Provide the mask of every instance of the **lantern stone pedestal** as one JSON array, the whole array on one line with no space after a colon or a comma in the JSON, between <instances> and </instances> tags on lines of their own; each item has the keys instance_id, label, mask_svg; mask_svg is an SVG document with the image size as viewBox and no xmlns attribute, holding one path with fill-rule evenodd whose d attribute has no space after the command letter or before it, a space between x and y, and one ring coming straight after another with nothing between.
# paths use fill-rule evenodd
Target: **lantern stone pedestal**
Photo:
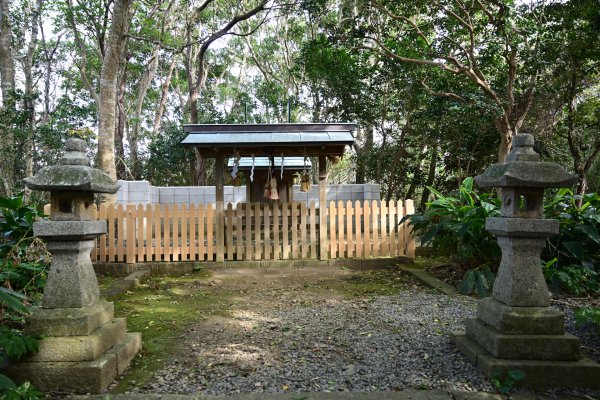
<instances>
[{"instance_id":1,"label":"lantern stone pedestal","mask_svg":"<svg viewBox=\"0 0 600 400\"><path fill-rule=\"evenodd\" d=\"M475 180L482 187L502 187L501 217L486 219L486 229L496 236L502 252L502 259L494 285L492 297L481 300L478 304L477 317L466 320L466 330L450 335L454 344L489 376L514 370L522 371L526 378L517 384L533 387L574 386L600 388L600 364L582 357L579 339L564 331L564 314L560 311L550 307L550 296L542 272L540 256L547 238L559 233L559 221L549 219L542 219L544 187L570 187L576 178L556 164L539 162L539 157L533 150L533 139L531 135L521 134L513 139L513 149L505 163L493 165Z\"/></svg>"},{"instance_id":2,"label":"lantern stone pedestal","mask_svg":"<svg viewBox=\"0 0 600 400\"><path fill-rule=\"evenodd\" d=\"M28 188L51 191L51 220L34 223L34 234L46 240L48 249L52 256L52 263L44 292L42 307L26 320L26 333L43 336L38 352L21 362L11 365L7 372L16 381L29 381L41 391L79 393L101 393L117 376L122 374L141 347L141 333L127 333L125 318L114 318L114 307L112 303L100 299L98 284L89 254L95 245L94 239L106 232L106 222L92 220L93 193L114 193L118 188L112 180L101 171L91 168L85 153L85 141L69 138L61 165L44 168L35 176L26 180Z\"/></svg>"}]
</instances>

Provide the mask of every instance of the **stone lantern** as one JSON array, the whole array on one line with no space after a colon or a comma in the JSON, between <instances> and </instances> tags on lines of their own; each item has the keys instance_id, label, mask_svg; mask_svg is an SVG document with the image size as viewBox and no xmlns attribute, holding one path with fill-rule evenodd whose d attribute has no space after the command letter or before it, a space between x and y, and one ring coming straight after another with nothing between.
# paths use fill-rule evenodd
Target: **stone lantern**
<instances>
[{"instance_id":1,"label":"stone lantern","mask_svg":"<svg viewBox=\"0 0 600 400\"><path fill-rule=\"evenodd\" d=\"M539 156L533 149L534 140L531 134L519 134L513 138L513 149L508 156L506 162L493 165L474 179L479 186L501 188L501 217L487 218L486 229L497 237L497 241L502 251L502 258L491 296L478 302L477 317L466 320L466 332L455 332L450 339L489 376L518 369L525 374L523 385L540 387L569 386L600 387L600 364L581 358L579 338L564 332L564 314L560 311L550 307L550 295L543 275L540 256L547 239L559 232L559 220L543 219L543 196L545 188L564 187L572 186L577 177L569 173L556 163L539 162Z\"/></svg>"},{"instance_id":2,"label":"stone lantern","mask_svg":"<svg viewBox=\"0 0 600 400\"><path fill-rule=\"evenodd\" d=\"M86 144L82 139L69 139L66 143L66 150L60 165L45 167L34 176L26 179L26 184L30 189L49 191L51 196L51 215L48 221L34 222L34 234L46 241L48 250L52 255L52 262L44 291L42 307L34 312L26 321L26 333L44 336L38 352L25 360L11 366L7 373L18 381L30 380L39 390L82 393L100 393L124 370L141 347L141 335L137 333L127 333L125 319L114 317L114 304L100 299L98 284L90 256L97 237L106 233L106 221L96 221L93 216L94 202L94 193L115 193L119 186L101 170L90 167L90 161L85 154Z\"/></svg>"}]
</instances>

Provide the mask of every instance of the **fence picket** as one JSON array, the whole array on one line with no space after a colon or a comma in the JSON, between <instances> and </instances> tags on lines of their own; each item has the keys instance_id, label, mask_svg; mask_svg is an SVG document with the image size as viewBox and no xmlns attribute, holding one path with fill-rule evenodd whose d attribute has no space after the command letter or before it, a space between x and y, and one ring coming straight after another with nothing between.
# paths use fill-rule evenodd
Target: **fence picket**
<instances>
[{"instance_id":1,"label":"fence picket","mask_svg":"<svg viewBox=\"0 0 600 400\"><path fill-rule=\"evenodd\" d=\"M356 258L360 258L363 252L362 233L362 225L361 221L362 217L362 212L360 200L356 200L354 210L354 223L355 229L354 233L355 237L355 252Z\"/></svg>"},{"instance_id":2,"label":"fence picket","mask_svg":"<svg viewBox=\"0 0 600 400\"><path fill-rule=\"evenodd\" d=\"M198 204L197 217L198 224L197 227L198 258L198 260L203 261L205 260L206 251L205 238L205 210L203 204Z\"/></svg>"},{"instance_id":3,"label":"fence picket","mask_svg":"<svg viewBox=\"0 0 600 400\"><path fill-rule=\"evenodd\" d=\"M189 227L188 227L190 219L189 218L189 212L186 204L182 204L179 215L180 219L180 244L181 242L180 251L180 260L187 261L189 256L188 243L188 231Z\"/></svg>"},{"instance_id":4,"label":"fence picket","mask_svg":"<svg viewBox=\"0 0 600 400\"><path fill-rule=\"evenodd\" d=\"M306 259L308 255L308 251L309 243L307 236L307 211L306 202L301 202L300 205L300 221L301 225L300 230L301 236L300 240L301 252L301 259Z\"/></svg>"},{"instance_id":5,"label":"fence picket","mask_svg":"<svg viewBox=\"0 0 600 400\"><path fill-rule=\"evenodd\" d=\"M233 261L233 230L234 226L233 219L233 209L232 203L227 203L225 214L225 236L226 244L225 242L226 250L226 257L228 261Z\"/></svg>"},{"instance_id":6,"label":"fence picket","mask_svg":"<svg viewBox=\"0 0 600 400\"><path fill-rule=\"evenodd\" d=\"M337 225L337 229L338 239L337 237L338 245L338 258L345 258L345 210L343 202L340 200L337 204L337 210L338 216Z\"/></svg>"},{"instance_id":7,"label":"fence picket","mask_svg":"<svg viewBox=\"0 0 600 400\"><path fill-rule=\"evenodd\" d=\"M289 203L282 203L282 223L283 245L283 250L282 248L283 255L283 259L290 259L289 252L289 238L288 233L289 235L288 215L289 215L288 211Z\"/></svg>"},{"instance_id":8,"label":"fence picket","mask_svg":"<svg viewBox=\"0 0 600 400\"><path fill-rule=\"evenodd\" d=\"M291 259L298 259L299 254L298 250L298 212L297 207L298 203L291 202L291 224L290 226L291 230L292 242Z\"/></svg>"},{"instance_id":9,"label":"fence picket","mask_svg":"<svg viewBox=\"0 0 600 400\"><path fill-rule=\"evenodd\" d=\"M162 226L161 224L163 215L161 205L155 205L153 210L154 216L154 252L154 261L161 261L163 252L162 245Z\"/></svg>"},{"instance_id":10,"label":"fence picket","mask_svg":"<svg viewBox=\"0 0 600 400\"><path fill-rule=\"evenodd\" d=\"M399 224L400 220L404 217L404 203L401 199L397 203L397 218L398 222L397 227L397 250L398 256L405 256L405 240L404 229L405 223Z\"/></svg>"},{"instance_id":11,"label":"fence picket","mask_svg":"<svg viewBox=\"0 0 600 400\"><path fill-rule=\"evenodd\" d=\"M143 209L144 227L145 229L144 240L142 240L142 244L144 245L143 254L139 261L143 260L147 262L152 261L153 241L152 229L153 225L152 211L150 203L146 205Z\"/></svg>"},{"instance_id":12,"label":"fence picket","mask_svg":"<svg viewBox=\"0 0 600 400\"><path fill-rule=\"evenodd\" d=\"M315 260L318 256L317 247L317 234L316 223L317 219L316 210L316 206L314 201L311 201L310 206L310 233L311 239L310 237L311 242L310 247L310 258Z\"/></svg>"},{"instance_id":13,"label":"fence picket","mask_svg":"<svg viewBox=\"0 0 600 400\"><path fill-rule=\"evenodd\" d=\"M260 260L262 251L261 240L261 228L262 224L261 219L261 210L260 203L256 203L254 209L254 227L255 231L254 242L254 260Z\"/></svg>"},{"instance_id":14,"label":"fence picket","mask_svg":"<svg viewBox=\"0 0 600 400\"><path fill-rule=\"evenodd\" d=\"M250 202L246 202L244 205L245 209L245 246L246 244L245 251L245 255L244 260L252 260L252 238L251 234L252 230L252 208Z\"/></svg>"},{"instance_id":15,"label":"fence picket","mask_svg":"<svg viewBox=\"0 0 600 400\"><path fill-rule=\"evenodd\" d=\"M372 236L372 256L376 257L380 255L380 243L379 232L380 234L379 225L379 206L377 200L373 200L371 204L371 214L372 232L371 230Z\"/></svg>"},{"instance_id":16,"label":"fence picket","mask_svg":"<svg viewBox=\"0 0 600 400\"><path fill-rule=\"evenodd\" d=\"M197 256L198 251L197 242L197 233L196 235L197 216L196 207L192 202L189 207L189 260L194 261L198 259Z\"/></svg>"},{"instance_id":17,"label":"fence picket","mask_svg":"<svg viewBox=\"0 0 600 400\"><path fill-rule=\"evenodd\" d=\"M395 200L390 200L388 207L390 225L389 229L390 231L390 256L394 257L396 254L396 249L398 246L396 243L396 226L397 228L396 220L397 210L398 208Z\"/></svg>"},{"instance_id":18,"label":"fence picket","mask_svg":"<svg viewBox=\"0 0 600 400\"><path fill-rule=\"evenodd\" d=\"M281 256L280 233L280 204L276 202L273 206L273 260L279 260Z\"/></svg>"},{"instance_id":19,"label":"fence picket","mask_svg":"<svg viewBox=\"0 0 600 400\"><path fill-rule=\"evenodd\" d=\"M263 240L264 246L264 260L268 260L272 259L271 252L271 248L270 219L271 207L269 203L265 203L263 207L264 223L264 236Z\"/></svg>"},{"instance_id":20,"label":"fence picket","mask_svg":"<svg viewBox=\"0 0 600 400\"><path fill-rule=\"evenodd\" d=\"M385 256L389 255L389 239L387 223L388 207L386 201L382 200L380 203L380 220L381 242L381 250L380 255Z\"/></svg>"},{"instance_id":21,"label":"fence picket","mask_svg":"<svg viewBox=\"0 0 600 400\"><path fill-rule=\"evenodd\" d=\"M124 207L119 204L116 211L117 227L117 261L124 262L124 253L125 249L124 240L124 236L125 232L124 227Z\"/></svg>"},{"instance_id":22,"label":"fence picket","mask_svg":"<svg viewBox=\"0 0 600 400\"><path fill-rule=\"evenodd\" d=\"M100 236L98 257L96 260L100 262L108 262L107 247L107 240L108 234ZM99 208L98 214L98 220L102 221L107 219L106 212L106 208L104 204L101 204ZM108 222L107 225L108 228Z\"/></svg>"},{"instance_id":23,"label":"fence picket","mask_svg":"<svg viewBox=\"0 0 600 400\"><path fill-rule=\"evenodd\" d=\"M371 232L371 223L370 219L371 213L370 201L365 201L364 204L363 216L364 232L364 257L370 257L372 253L371 252L372 245L371 244L372 237Z\"/></svg>"},{"instance_id":24,"label":"fence picket","mask_svg":"<svg viewBox=\"0 0 600 400\"><path fill-rule=\"evenodd\" d=\"M236 240L236 260L243 260L243 252L244 248L243 243L243 232L242 228L243 216L243 208L242 203L237 203L235 210L236 226L235 236Z\"/></svg>"},{"instance_id":25,"label":"fence picket","mask_svg":"<svg viewBox=\"0 0 600 400\"><path fill-rule=\"evenodd\" d=\"M180 216L180 210L178 205L174 203L172 213L172 233L173 253L172 260L176 261L180 260L181 251L180 232L179 224Z\"/></svg>"},{"instance_id":26,"label":"fence picket","mask_svg":"<svg viewBox=\"0 0 600 400\"><path fill-rule=\"evenodd\" d=\"M346 243L347 241L346 248L347 252L346 257L348 258L352 258L354 254L354 250L355 244L353 234L353 218L354 212L352 203L349 199L346 204Z\"/></svg>"},{"instance_id":27,"label":"fence picket","mask_svg":"<svg viewBox=\"0 0 600 400\"><path fill-rule=\"evenodd\" d=\"M214 244L214 231L215 227L214 222L214 211L213 204L208 204L206 208L206 226L207 248L207 261L212 261L215 259Z\"/></svg>"},{"instance_id":28,"label":"fence picket","mask_svg":"<svg viewBox=\"0 0 600 400\"><path fill-rule=\"evenodd\" d=\"M411 258L415 258L415 244L414 237L412 233L412 227L407 224L406 227L407 233L405 237L407 238L407 249L406 256ZM410 215L415 213L414 204L413 200L405 200L406 206L406 215Z\"/></svg>"},{"instance_id":29,"label":"fence picket","mask_svg":"<svg viewBox=\"0 0 600 400\"><path fill-rule=\"evenodd\" d=\"M333 259L337 258L337 250L338 250L336 238L337 230L337 225L336 223L338 214L336 206L334 201L331 201L327 211L329 215L329 224L330 246L330 253L331 251L330 257Z\"/></svg>"}]
</instances>

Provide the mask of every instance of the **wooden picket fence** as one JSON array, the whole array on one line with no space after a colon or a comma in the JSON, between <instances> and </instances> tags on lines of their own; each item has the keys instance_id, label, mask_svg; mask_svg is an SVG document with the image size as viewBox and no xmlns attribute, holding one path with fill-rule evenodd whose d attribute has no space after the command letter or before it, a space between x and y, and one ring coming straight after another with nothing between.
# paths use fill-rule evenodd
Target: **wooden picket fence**
<instances>
[{"instance_id":1,"label":"wooden picket fence","mask_svg":"<svg viewBox=\"0 0 600 400\"><path fill-rule=\"evenodd\" d=\"M214 204L204 205L117 205L101 206L95 214L97 220L107 220L108 232L98 239L91 258L96 262L119 262L130 263L156 261L274 260L284 259L318 259L320 252L320 246L325 244L328 258L414 257L415 245L411 230L406 223L399 223L403 216L415 212L412 200L386 202L375 200L366 201L330 202L326 210L326 243L320 243L319 210L312 201L308 207L306 203L249 203L227 204L223 212L223 218L217 218L218 213Z\"/></svg>"}]
</instances>

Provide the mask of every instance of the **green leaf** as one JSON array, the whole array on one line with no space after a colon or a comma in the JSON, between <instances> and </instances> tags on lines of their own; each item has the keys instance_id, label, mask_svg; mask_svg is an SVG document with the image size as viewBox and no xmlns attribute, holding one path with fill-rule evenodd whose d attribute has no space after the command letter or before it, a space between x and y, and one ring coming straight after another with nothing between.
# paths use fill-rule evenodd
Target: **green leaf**
<instances>
[{"instance_id":1,"label":"green leaf","mask_svg":"<svg viewBox=\"0 0 600 400\"><path fill-rule=\"evenodd\" d=\"M480 297L486 297L490 294L489 293L486 286L487 286L487 282L485 277L482 273L478 271L476 275L475 286Z\"/></svg>"},{"instance_id":2,"label":"green leaf","mask_svg":"<svg viewBox=\"0 0 600 400\"><path fill-rule=\"evenodd\" d=\"M0 197L0 208L3 208L13 210L17 210L21 207L23 202L23 198L20 196L16 196L18 197Z\"/></svg>"},{"instance_id":3,"label":"green leaf","mask_svg":"<svg viewBox=\"0 0 600 400\"><path fill-rule=\"evenodd\" d=\"M490 269L488 265L484 265L482 269L482 271L486 279L488 284L488 288L491 290L493 287L495 280L495 276L493 272Z\"/></svg>"},{"instance_id":4,"label":"green leaf","mask_svg":"<svg viewBox=\"0 0 600 400\"><path fill-rule=\"evenodd\" d=\"M593 241L598 244L600 244L600 236L596 228L592 225L586 225L588 224L584 225L579 225L573 230L578 231L583 233L588 236L587 237Z\"/></svg>"},{"instance_id":5,"label":"green leaf","mask_svg":"<svg viewBox=\"0 0 600 400\"><path fill-rule=\"evenodd\" d=\"M583 248L580 243L576 242L563 242L563 247L574 257L580 262L583 262L585 258Z\"/></svg>"},{"instance_id":6,"label":"green leaf","mask_svg":"<svg viewBox=\"0 0 600 400\"><path fill-rule=\"evenodd\" d=\"M513 369L508 371L507 375L516 382L517 381L519 381L525 378L525 373L521 370Z\"/></svg>"},{"instance_id":7,"label":"green leaf","mask_svg":"<svg viewBox=\"0 0 600 400\"><path fill-rule=\"evenodd\" d=\"M473 289L475 282L475 271L473 270L468 270L465 274L461 283L459 287L459 292L462 294L468 295Z\"/></svg>"},{"instance_id":8,"label":"green leaf","mask_svg":"<svg viewBox=\"0 0 600 400\"><path fill-rule=\"evenodd\" d=\"M3 287L0 287L0 303L4 303L11 309L15 311L27 314L30 313L26 306L22 303L20 299L27 299L24 295Z\"/></svg>"},{"instance_id":9,"label":"green leaf","mask_svg":"<svg viewBox=\"0 0 600 400\"><path fill-rule=\"evenodd\" d=\"M17 387L16 385L11 379L4 375L0 373L0 392L5 391L10 389L14 389Z\"/></svg>"}]
</instances>

